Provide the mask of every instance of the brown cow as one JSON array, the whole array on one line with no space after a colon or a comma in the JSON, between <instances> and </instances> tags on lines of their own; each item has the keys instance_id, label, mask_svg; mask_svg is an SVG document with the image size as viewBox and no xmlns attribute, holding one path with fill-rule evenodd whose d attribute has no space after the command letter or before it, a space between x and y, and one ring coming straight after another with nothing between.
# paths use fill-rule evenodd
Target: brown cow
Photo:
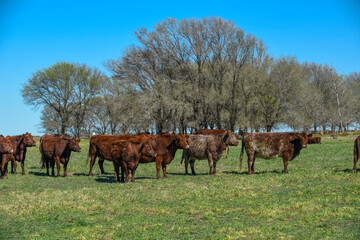
<instances>
[{"instance_id":1,"label":"brown cow","mask_svg":"<svg viewBox=\"0 0 360 240\"><path fill-rule=\"evenodd\" d=\"M89 176L93 175L92 174L92 169L97 157L99 157L99 166L102 174L106 173L103 168L103 164L104 160L112 161L111 149L113 145L116 141L123 140L132 140L140 142L149 142L151 146L154 145L150 141L154 141L154 137L151 135L140 134L142 135L115 135L117 136L111 135L95 135L91 137L89 145L89 151L87 161L91 158L90 165Z\"/></svg>"},{"instance_id":2,"label":"brown cow","mask_svg":"<svg viewBox=\"0 0 360 240\"><path fill-rule=\"evenodd\" d=\"M22 175L25 175L24 166L24 162L26 157L27 147L32 147L36 146L36 142L33 137L30 133L25 133L25 134L14 136L10 136L12 144L13 152L12 154L6 154L5 157L5 163L3 161L3 164L5 164L5 171L7 172L7 165L11 160L11 173L17 174L16 168L17 166L16 160L17 161L21 163L22 171Z\"/></svg>"},{"instance_id":3,"label":"brown cow","mask_svg":"<svg viewBox=\"0 0 360 240\"><path fill-rule=\"evenodd\" d=\"M245 146L248 158L248 174L254 174L254 168L255 158L257 157L266 159L270 159L278 157L282 157L284 165L284 172L288 173L287 167L288 163L299 155L302 148L306 148L307 144L307 133L285 133L249 133L244 135L243 137L241 154L240 155L240 172L241 170L242 161L243 155L243 150Z\"/></svg>"},{"instance_id":4,"label":"brown cow","mask_svg":"<svg viewBox=\"0 0 360 240\"><path fill-rule=\"evenodd\" d=\"M90 168L89 175L92 175L92 168L98 155L99 159L99 165L102 173L104 173L103 167L103 163L105 159L111 161L111 148L113 143L117 140L126 140L143 141L141 142L149 141L152 147L157 155L156 157L150 157L142 155L139 162L144 163L156 162L157 178L160 178L160 169L162 165L164 177L167 178L166 171L166 166L171 162L174 157L177 150L178 149L188 148L188 145L185 136L181 134L172 134L164 133L166 134L152 135L143 134L139 135L118 135L114 136L106 135L98 135L91 137L90 142L88 158L91 158Z\"/></svg>"},{"instance_id":5,"label":"brown cow","mask_svg":"<svg viewBox=\"0 0 360 240\"><path fill-rule=\"evenodd\" d=\"M7 154L11 154L14 152L12 148L11 139L9 136L5 138L4 136L0 135L0 162L2 163L1 166L3 166L3 164L5 161L5 155ZM0 179L3 179L5 175L5 166L1 168L1 174Z\"/></svg>"},{"instance_id":6,"label":"brown cow","mask_svg":"<svg viewBox=\"0 0 360 240\"><path fill-rule=\"evenodd\" d=\"M321 137L309 137L308 139L308 143L306 144L321 144Z\"/></svg>"},{"instance_id":7,"label":"brown cow","mask_svg":"<svg viewBox=\"0 0 360 240\"><path fill-rule=\"evenodd\" d=\"M120 183L119 172L119 167L121 167L121 182L128 182L129 180L134 181L134 177L137 166L138 166L141 155L152 157L157 157L155 152L149 143L149 141L145 142L139 142L128 140L117 140L113 145L111 149L112 163L113 161L115 171L116 179ZM127 176L124 181L124 175Z\"/></svg>"},{"instance_id":8,"label":"brown cow","mask_svg":"<svg viewBox=\"0 0 360 240\"><path fill-rule=\"evenodd\" d=\"M39 151L40 149L42 165L46 165L47 171L47 175L49 175L49 164L51 165L52 171L52 175L55 176L54 170L54 166L56 162L57 168L57 176L60 176L60 163L64 164L64 177L68 176L67 175L67 165L70 159L71 151L80 152L81 150L79 144L80 140L73 138L70 139L66 136L57 136L46 134L41 137Z\"/></svg>"},{"instance_id":9,"label":"brown cow","mask_svg":"<svg viewBox=\"0 0 360 240\"><path fill-rule=\"evenodd\" d=\"M196 159L200 160L207 159L209 164L210 172L209 170L210 175L216 173L216 166L217 162L221 157L223 152L228 145L237 146L238 142L234 134L228 132L224 135L192 135L188 138L189 148L184 150L183 149L183 153L181 163L184 158L185 160L185 174L188 174L188 164L190 160L191 171L194 176L196 174L194 168L194 163Z\"/></svg>"},{"instance_id":10,"label":"brown cow","mask_svg":"<svg viewBox=\"0 0 360 240\"><path fill-rule=\"evenodd\" d=\"M354 163L353 170L351 171L356 172L356 165L358 161L359 157L360 149L360 136L358 136L355 140L354 145L354 149L353 153L354 157Z\"/></svg>"},{"instance_id":11,"label":"brown cow","mask_svg":"<svg viewBox=\"0 0 360 240\"><path fill-rule=\"evenodd\" d=\"M228 132L227 130L219 129L199 129L201 130L197 130L193 135L224 135ZM225 157L228 158L229 150L229 145L226 145L226 153Z\"/></svg>"}]
</instances>

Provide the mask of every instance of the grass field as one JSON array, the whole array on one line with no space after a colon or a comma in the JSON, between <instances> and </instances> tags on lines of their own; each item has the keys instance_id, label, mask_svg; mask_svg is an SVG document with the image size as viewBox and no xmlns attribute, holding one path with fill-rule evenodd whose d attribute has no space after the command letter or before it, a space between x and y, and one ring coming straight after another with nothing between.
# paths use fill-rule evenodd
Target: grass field
<instances>
[{"instance_id":1,"label":"grass field","mask_svg":"<svg viewBox=\"0 0 360 240\"><path fill-rule=\"evenodd\" d=\"M230 155L228 159L222 158L217 165L218 173L214 176L209 175L207 161L196 161L195 166L198 176L184 176L184 166L180 166L181 149L178 153L168 168L169 179L156 180L155 163L139 165L134 183L120 184L116 183L112 171L113 167L110 162L106 162L105 169L109 174L100 175L97 163L94 168L94 177L87 176L89 166L85 165L88 148L88 140L81 141L82 153L73 153L68 167L69 177L47 177L45 169L41 169L38 147L29 148L25 164L26 176L9 174L0 184L0 239L360 239L360 173L351 173L353 163L352 156L354 136L347 136L336 140L324 139L322 145L310 145L301 151L300 156L288 164L289 174L282 174L283 166L281 159L266 160L257 159L255 165L256 175L246 175L247 165L239 174L239 157L241 146L230 148Z\"/></svg>"}]
</instances>

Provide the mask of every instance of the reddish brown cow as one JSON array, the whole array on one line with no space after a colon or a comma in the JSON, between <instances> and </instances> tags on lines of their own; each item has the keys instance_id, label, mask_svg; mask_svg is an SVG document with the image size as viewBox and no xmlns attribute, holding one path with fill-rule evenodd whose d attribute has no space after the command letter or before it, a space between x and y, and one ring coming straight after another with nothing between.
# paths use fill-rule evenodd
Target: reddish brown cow
<instances>
[{"instance_id":1,"label":"reddish brown cow","mask_svg":"<svg viewBox=\"0 0 360 240\"><path fill-rule=\"evenodd\" d=\"M103 167L103 163L105 159L111 161L111 148L113 143L117 140L130 140L144 142L148 140L157 155L156 157L150 157L142 155L139 162L144 163L156 162L157 178L160 178L160 169L162 165L164 177L167 177L166 172L166 166L171 162L174 157L176 152L179 148L183 149L188 147L188 145L185 136L181 134L167 134L153 135L142 134L140 135L119 135L115 136L105 135L101 135L93 136L90 140L90 142L88 158L91 158L90 168L89 175L92 175L92 168L98 155L99 159L99 165L102 173L104 173Z\"/></svg>"},{"instance_id":2,"label":"reddish brown cow","mask_svg":"<svg viewBox=\"0 0 360 240\"><path fill-rule=\"evenodd\" d=\"M60 176L60 163L64 164L64 177L68 176L67 175L67 165L70 159L71 151L80 152L81 150L79 144L80 140L73 138L70 139L66 136L57 136L46 134L41 137L39 151L40 149L42 165L46 165L47 175L49 175L49 164L51 165L52 171L52 175L55 176L54 170L55 162L57 166L57 176Z\"/></svg>"},{"instance_id":3,"label":"reddish brown cow","mask_svg":"<svg viewBox=\"0 0 360 240\"><path fill-rule=\"evenodd\" d=\"M154 141L154 137L151 135L142 134L140 135L98 135L92 136L90 140L88 157L87 160L91 159L90 163L90 167L89 174L91 177L92 173L92 169L97 157L99 157L99 166L102 174L106 173L103 168L103 163L105 159L111 161L112 159L111 153L111 149L113 145L116 141L123 140L131 140L141 142L149 142L150 146L154 145L150 141ZM147 148L143 149L147 151Z\"/></svg>"},{"instance_id":4,"label":"reddish brown cow","mask_svg":"<svg viewBox=\"0 0 360 240\"><path fill-rule=\"evenodd\" d=\"M16 160L17 161L21 163L22 173L23 176L25 174L24 167L24 162L26 157L27 147L32 147L36 146L36 142L33 137L30 133L26 133L24 134L10 137L11 139L12 144L13 152L12 154L6 154L5 157L5 170L7 173L7 165L11 160L11 173L17 174L16 168L17 166Z\"/></svg>"},{"instance_id":5,"label":"reddish brown cow","mask_svg":"<svg viewBox=\"0 0 360 240\"><path fill-rule=\"evenodd\" d=\"M1 174L0 179L3 179L5 175L5 155L8 154L12 154L13 152L11 141L11 139L10 137L6 137L6 138L1 135L0 136L0 154L1 170Z\"/></svg>"},{"instance_id":6,"label":"reddish brown cow","mask_svg":"<svg viewBox=\"0 0 360 240\"><path fill-rule=\"evenodd\" d=\"M353 153L354 159L354 163L353 170L351 171L356 172L356 165L358 161L359 157L360 149L360 136L358 136L355 140L354 145L354 149Z\"/></svg>"},{"instance_id":7,"label":"reddish brown cow","mask_svg":"<svg viewBox=\"0 0 360 240\"><path fill-rule=\"evenodd\" d=\"M209 164L210 172L209 170L210 175L216 173L216 167L217 161L221 158L223 150L229 145L233 146L237 146L238 142L234 134L228 132L224 135L192 135L188 138L189 148L184 150L183 149L183 153L181 163L184 158L185 160L185 174L188 174L188 164L190 160L191 171L195 176L194 163L197 158L198 160L207 159Z\"/></svg>"},{"instance_id":8,"label":"reddish brown cow","mask_svg":"<svg viewBox=\"0 0 360 240\"><path fill-rule=\"evenodd\" d=\"M287 167L288 163L299 155L302 148L306 148L308 139L306 133L250 133L243 135L242 148L240 158L240 171L242 166L243 150L245 146L248 158L248 174L255 174L254 168L255 158L257 157L266 159L270 159L278 157L282 157L284 165L284 172L288 173Z\"/></svg>"},{"instance_id":9,"label":"reddish brown cow","mask_svg":"<svg viewBox=\"0 0 360 240\"><path fill-rule=\"evenodd\" d=\"M308 144L321 144L321 137L309 137L308 140Z\"/></svg>"},{"instance_id":10,"label":"reddish brown cow","mask_svg":"<svg viewBox=\"0 0 360 240\"><path fill-rule=\"evenodd\" d=\"M119 172L119 167L121 167L121 182L128 182L129 180L134 181L134 177L137 166L138 166L141 155L152 157L156 157L156 153L152 148L148 141L144 143L145 142L139 142L128 140L117 140L113 145L111 149L112 163L113 161L115 171L116 179L120 183ZM124 175L127 176L124 181Z\"/></svg>"},{"instance_id":11,"label":"reddish brown cow","mask_svg":"<svg viewBox=\"0 0 360 240\"><path fill-rule=\"evenodd\" d=\"M228 132L227 130L219 129L200 129L202 130L198 130L192 135L224 135ZM228 158L229 150L229 145L226 145L226 153L225 157Z\"/></svg>"}]
</instances>

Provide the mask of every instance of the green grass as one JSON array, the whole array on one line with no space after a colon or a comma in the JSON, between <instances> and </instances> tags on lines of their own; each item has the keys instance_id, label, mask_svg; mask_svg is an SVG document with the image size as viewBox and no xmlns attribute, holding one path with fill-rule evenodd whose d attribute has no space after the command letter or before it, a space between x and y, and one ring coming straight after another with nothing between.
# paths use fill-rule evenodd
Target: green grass
<instances>
[{"instance_id":1,"label":"green grass","mask_svg":"<svg viewBox=\"0 0 360 240\"><path fill-rule=\"evenodd\" d=\"M313 144L302 150L300 156L288 164L289 174L282 174L283 166L281 159L266 160L257 159L255 165L256 175L247 176L246 157L240 174L238 157L242 146L230 148L230 155L228 159L222 158L218 163L216 176L209 176L207 161L196 161L195 166L198 176L184 176L184 166L180 166L181 149L168 167L168 179L156 180L155 163L139 165L134 183L117 184L112 173L112 164L107 161L104 167L108 174L100 175L97 163L94 167L94 177L86 176L90 167L85 165L88 146L88 140L81 141L82 153L73 153L68 167L69 177L49 177L45 175L46 170L40 168L40 155L37 147L29 149L25 164L26 176L9 174L0 184L0 239L239 239L360 239L360 173L351 173L352 165L353 136L339 137L336 141L326 137L321 145Z\"/></svg>"}]
</instances>

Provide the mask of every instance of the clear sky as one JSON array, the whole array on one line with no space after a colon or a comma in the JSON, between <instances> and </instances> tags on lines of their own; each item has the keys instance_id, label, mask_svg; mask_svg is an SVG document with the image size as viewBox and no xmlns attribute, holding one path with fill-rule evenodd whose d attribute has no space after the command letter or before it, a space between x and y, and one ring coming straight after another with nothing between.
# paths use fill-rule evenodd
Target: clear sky
<instances>
[{"instance_id":1,"label":"clear sky","mask_svg":"<svg viewBox=\"0 0 360 240\"><path fill-rule=\"evenodd\" d=\"M315 0L295 1L256 1L226 1L193 1L184 0L180 1L107 1L89 1L63 0L59 1L39 0L0 0L0 135L18 135L27 131L35 135L42 135L40 127L41 108L35 111L32 107L24 104L20 92L21 88L36 71L50 66L59 61L82 63L106 71L102 65L104 61L121 56L125 47L137 42L132 32L141 27L152 28L155 24L169 17L178 19L189 18L198 18L214 16L233 21L237 26L263 40L267 46L270 54L276 57L284 55L296 56L300 62L304 61L328 64L336 69L341 75L360 71L360 0L337 0L319 1Z\"/></svg>"}]
</instances>

